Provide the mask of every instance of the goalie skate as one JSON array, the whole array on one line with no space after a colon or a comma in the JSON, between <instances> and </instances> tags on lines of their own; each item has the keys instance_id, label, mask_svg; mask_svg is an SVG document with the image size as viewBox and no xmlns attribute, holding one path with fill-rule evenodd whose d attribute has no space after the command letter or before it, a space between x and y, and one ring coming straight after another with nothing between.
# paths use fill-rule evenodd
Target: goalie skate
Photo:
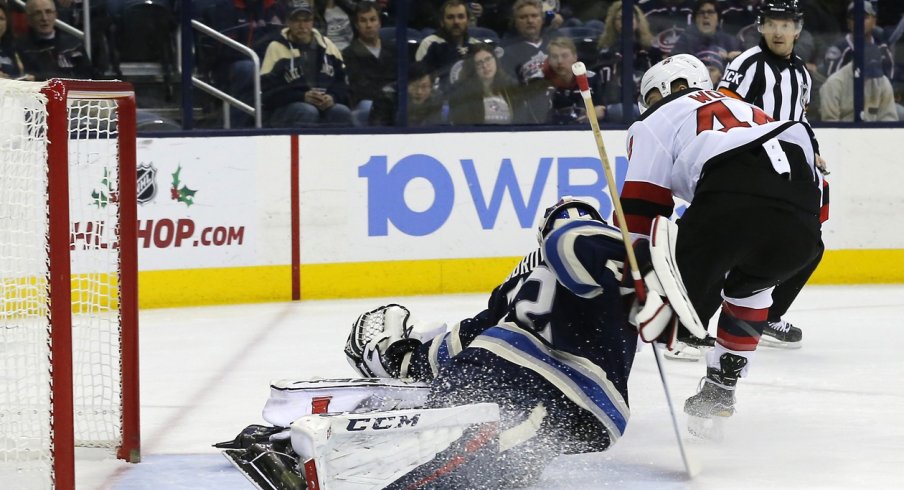
<instances>
[{"instance_id":1,"label":"goalie skate","mask_svg":"<svg viewBox=\"0 0 904 490\"><path fill-rule=\"evenodd\" d=\"M281 451L269 444L253 444L247 449L228 449L223 451L223 455L257 488L261 490L302 490L306 488L305 481L295 469L297 459L288 447Z\"/></svg>"}]
</instances>

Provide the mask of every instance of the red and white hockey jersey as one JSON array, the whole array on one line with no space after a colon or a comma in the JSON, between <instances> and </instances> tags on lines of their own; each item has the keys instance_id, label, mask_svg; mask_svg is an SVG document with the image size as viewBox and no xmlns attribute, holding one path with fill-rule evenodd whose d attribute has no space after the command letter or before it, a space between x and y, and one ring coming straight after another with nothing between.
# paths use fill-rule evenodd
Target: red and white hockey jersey
<instances>
[{"instance_id":1,"label":"red and white hockey jersey","mask_svg":"<svg viewBox=\"0 0 904 490\"><path fill-rule=\"evenodd\" d=\"M796 145L802 149L813 176L814 187L822 188L822 176L815 168L813 143L804 123L793 121L774 121L759 108L716 91L694 89L673 94L651 108L629 128L627 139L629 165L622 194L628 228L633 233L648 235L652 218L658 215L671 216L674 203L672 195L690 203L693 200L699 179L706 163L733 151L740 151L757 146L763 146L778 174L789 172L788 161L778 142L782 141Z\"/></svg>"}]
</instances>

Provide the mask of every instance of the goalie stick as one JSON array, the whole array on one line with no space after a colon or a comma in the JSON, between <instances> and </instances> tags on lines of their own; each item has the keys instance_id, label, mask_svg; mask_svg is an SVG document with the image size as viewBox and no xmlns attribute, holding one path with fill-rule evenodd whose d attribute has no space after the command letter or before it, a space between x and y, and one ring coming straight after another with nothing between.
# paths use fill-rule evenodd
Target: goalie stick
<instances>
[{"instance_id":1,"label":"goalie stick","mask_svg":"<svg viewBox=\"0 0 904 490\"><path fill-rule=\"evenodd\" d=\"M588 82L586 68L583 62L577 62L572 65L572 71L576 78L595 139L597 148L609 189L619 228L621 230L637 298L642 305L646 300L646 291L633 248L630 234L628 230L619 196L616 182L607 155L592 100ZM664 369L655 342L652 342L653 351L666 399L682 460L689 479L694 476L684 443L671 400Z\"/></svg>"}]
</instances>

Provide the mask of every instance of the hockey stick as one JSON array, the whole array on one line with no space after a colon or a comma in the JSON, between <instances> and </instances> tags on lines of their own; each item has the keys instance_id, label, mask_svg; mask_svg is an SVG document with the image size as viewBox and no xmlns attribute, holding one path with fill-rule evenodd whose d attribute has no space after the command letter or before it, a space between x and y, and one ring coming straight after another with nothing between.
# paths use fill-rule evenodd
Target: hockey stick
<instances>
[{"instance_id":1,"label":"hockey stick","mask_svg":"<svg viewBox=\"0 0 904 490\"><path fill-rule=\"evenodd\" d=\"M646 300L646 289L639 268L619 197L616 181L608 159L592 100L585 65L581 61L572 65L572 71L575 76L584 102L586 113L592 129L599 155L604 171L618 223L626 248L626 252L638 300L642 305ZM672 403L664 370L657 348L653 342L652 348L665 394L673 426L684 466L689 478L694 476L686 451Z\"/></svg>"}]
</instances>

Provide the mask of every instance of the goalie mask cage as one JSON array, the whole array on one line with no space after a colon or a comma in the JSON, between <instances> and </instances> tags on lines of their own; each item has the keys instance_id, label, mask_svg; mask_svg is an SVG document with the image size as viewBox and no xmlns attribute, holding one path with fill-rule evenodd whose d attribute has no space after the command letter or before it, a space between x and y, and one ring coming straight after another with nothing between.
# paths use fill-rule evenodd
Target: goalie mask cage
<instances>
[{"instance_id":1,"label":"goalie mask cage","mask_svg":"<svg viewBox=\"0 0 904 490\"><path fill-rule=\"evenodd\" d=\"M109 448L119 458L136 463L140 457L138 403L135 99L130 83L63 80L28 82L0 81L0 302L0 486L13 489L42 488L72 489L75 485L75 447Z\"/></svg>"}]
</instances>

